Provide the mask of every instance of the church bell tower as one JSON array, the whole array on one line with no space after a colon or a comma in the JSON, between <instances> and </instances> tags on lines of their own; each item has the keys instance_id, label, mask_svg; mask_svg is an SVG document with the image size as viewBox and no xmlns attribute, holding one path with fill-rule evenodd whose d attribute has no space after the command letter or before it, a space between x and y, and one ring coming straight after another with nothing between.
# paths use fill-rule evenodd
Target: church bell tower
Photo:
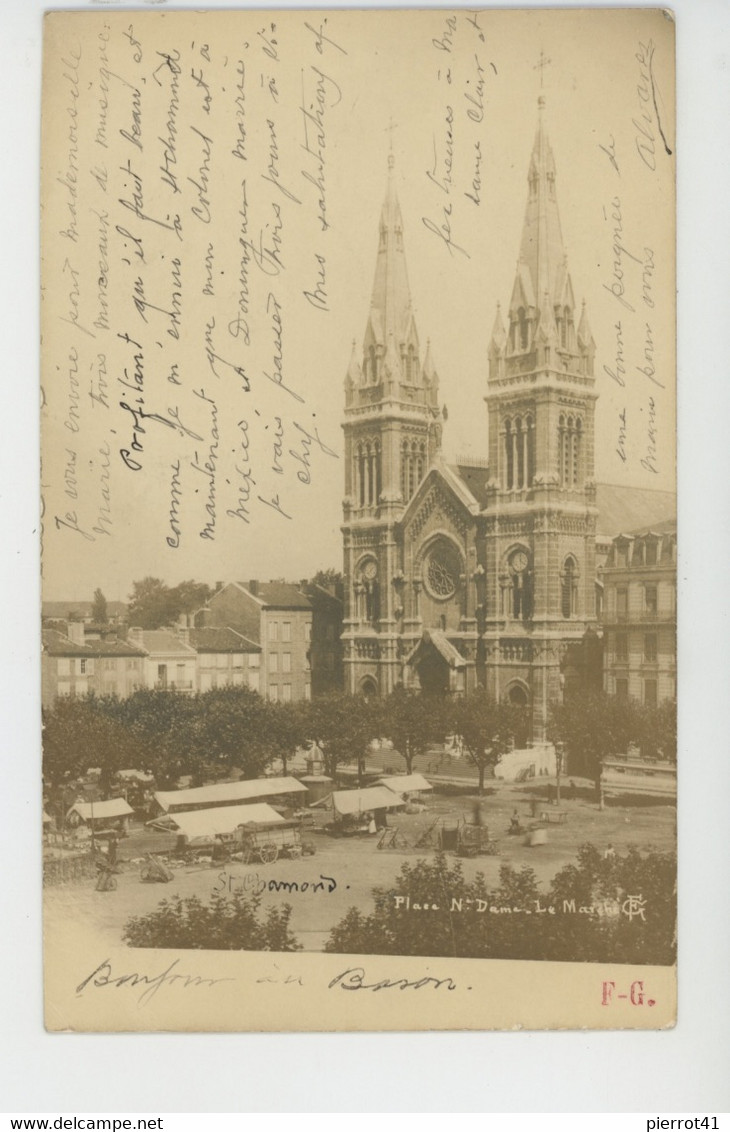
<instances>
[{"instance_id":1,"label":"church bell tower","mask_svg":"<svg viewBox=\"0 0 730 1132\"><path fill-rule=\"evenodd\" d=\"M401 666L398 655L399 579L402 572L402 550L397 539L397 525L441 443L441 431L437 376L428 346L422 351L414 317L405 258L402 215L395 188L394 156L388 158L388 183L380 217L375 275L361 352L354 346L345 381L345 496L343 502L343 527L345 590L344 648L347 690L354 693L388 694L400 680Z\"/></svg>"},{"instance_id":2,"label":"church bell tower","mask_svg":"<svg viewBox=\"0 0 730 1132\"><path fill-rule=\"evenodd\" d=\"M556 167L545 124L545 98L538 99L538 124L528 171L528 197L513 289L505 321L498 306L489 350L488 407L489 478L484 538L485 600L483 607L483 662L487 691L498 699L505 695L532 708L533 738L543 739L550 702L563 696L566 653L595 623L595 541L596 519L594 471L595 347L584 303L576 321L576 305L562 235L556 192Z\"/></svg>"}]
</instances>

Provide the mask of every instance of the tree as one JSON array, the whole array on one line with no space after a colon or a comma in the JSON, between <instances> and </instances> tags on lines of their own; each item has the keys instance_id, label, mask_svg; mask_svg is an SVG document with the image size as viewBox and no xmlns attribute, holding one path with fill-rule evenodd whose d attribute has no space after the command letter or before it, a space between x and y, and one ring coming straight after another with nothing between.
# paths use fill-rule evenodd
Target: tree
<instances>
[{"instance_id":1,"label":"tree","mask_svg":"<svg viewBox=\"0 0 730 1132\"><path fill-rule=\"evenodd\" d=\"M677 757L677 702L666 700L656 707L643 706L641 710L641 725L642 733L640 742L642 755L649 758L659 758L676 765Z\"/></svg>"},{"instance_id":2,"label":"tree","mask_svg":"<svg viewBox=\"0 0 730 1132\"><path fill-rule=\"evenodd\" d=\"M190 614L194 613L207 603L213 592L210 586L204 583L200 583L193 580L186 580L170 590L170 594L178 604L179 612Z\"/></svg>"},{"instance_id":3,"label":"tree","mask_svg":"<svg viewBox=\"0 0 730 1132\"><path fill-rule=\"evenodd\" d=\"M308 719L305 705L301 703L265 701L265 732L270 758L279 758L282 763L282 770L285 777L288 772L288 760L298 748L304 745L309 737Z\"/></svg>"},{"instance_id":4,"label":"tree","mask_svg":"<svg viewBox=\"0 0 730 1132\"><path fill-rule=\"evenodd\" d=\"M273 758L268 731L269 714L268 705L257 693L245 687L236 687L231 685L209 691L193 698L193 715L185 737L187 749L203 768L229 772L234 767L241 769L245 778L255 778L262 774Z\"/></svg>"},{"instance_id":5,"label":"tree","mask_svg":"<svg viewBox=\"0 0 730 1132\"><path fill-rule=\"evenodd\" d=\"M328 590L336 590L344 584L343 574L334 568L323 569L316 572L312 579L312 583Z\"/></svg>"},{"instance_id":6,"label":"tree","mask_svg":"<svg viewBox=\"0 0 730 1132\"><path fill-rule=\"evenodd\" d=\"M129 621L132 626L138 626L144 629L154 629L173 624L180 614L180 602L178 596L160 579L148 576L140 581L134 582L132 592L129 596Z\"/></svg>"},{"instance_id":7,"label":"tree","mask_svg":"<svg viewBox=\"0 0 730 1132\"><path fill-rule=\"evenodd\" d=\"M466 880L460 861L451 862L443 855L404 864L390 889L374 888L372 912L352 907L332 931L325 947L327 952L651 964L671 964L675 961L676 860L672 854L650 851L643 854L632 846L625 855L607 859L592 845L582 845L576 860L559 871L542 892L532 868L501 866L498 886L490 890L480 872L473 881Z\"/></svg>"},{"instance_id":8,"label":"tree","mask_svg":"<svg viewBox=\"0 0 730 1132\"><path fill-rule=\"evenodd\" d=\"M101 589L97 588L94 592L91 614L92 621L96 624L107 624L108 620L108 612L106 599Z\"/></svg>"},{"instance_id":9,"label":"tree","mask_svg":"<svg viewBox=\"0 0 730 1132\"><path fill-rule=\"evenodd\" d=\"M247 778L258 777L272 759L267 733L267 704L256 692L244 687L227 686L192 696L170 690L142 689L119 703L118 714L120 719L140 741L145 750L152 752L144 769L154 774L159 787L171 786L183 775L191 775L196 783L227 773L234 767L241 769Z\"/></svg>"},{"instance_id":10,"label":"tree","mask_svg":"<svg viewBox=\"0 0 730 1132\"><path fill-rule=\"evenodd\" d=\"M306 720L309 736L322 750L327 774L333 778L338 763L353 760L357 762L359 778L362 782L366 754L369 746L378 733L378 705L369 704L364 697L337 692L332 692L318 697L308 703Z\"/></svg>"},{"instance_id":11,"label":"tree","mask_svg":"<svg viewBox=\"0 0 730 1132\"><path fill-rule=\"evenodd\" d=\"M414 758L424 755L432 744L442 742L449 730L450 723L445 698L441 696L426 696L421 693L399 688L380 703L379 733L390 740L405 761L408 774L412 774Z\"/></svg>"},{"instance_id":12,"label":"tree","mask_svg":"<svg viewBox=\"0 0 730 1132\"><path fill-rule=\"evenodd\" d=\"M195 896L184 899L178 896L162 901L157 910L143 916L130 918L124 930L123 939L132 947L192 949L242 950L289 952L302 949L289 927L292 909L288 904L268 909L265 918L259 916L260 896L247 897L238 891L229 896L215 891L207 905Z\"/></svg>"},{"instance_id":13,"label":"tree","mask_svg":"<svg viewBox=\"0 0 730 1132\"><path fill-rule=\"evenodd\" d=\"M513 747L516 735L525 728L525 708L506 701L498 703L490 699L481 691L477 691L454 701L451 707L451 728L461 739L468 758L478 769L479 794L483 793L486 770L495 766L501 757Z\"/></svg>"},{"instance_id":14,"label":"tree","mask_svg":"<svg viewBox=\"0 0 730 1132\"><path fill-rule=\"evenodd\" d=\"M140 755L136 739L123 724L109 715L101 701L90 695L86 698L64 697L58 699L52 709L43 710L43 780L49 803L62 820L65 815L69 792L75 792L76 781L83 777L91 767L101 767L100 790L103 796L107 797L113 775L119 770L133 765Z\"/></svg>"},{"instance_id":15,"label":"tree","mask_svg":"<svg viewBox=\"0 0 730 1132\"><path fill-rule=\"evenodd\" d=\"M604 758L627 752L631 743L641 743L643 725L641 709L634 700L622 699L602 693L594 693L575 698L566 702L552 705L547 732L548 739L555 744L562 743L568 762L568 773L582 774L594 779L598 788Z\"/></svg>"}]
</instances>

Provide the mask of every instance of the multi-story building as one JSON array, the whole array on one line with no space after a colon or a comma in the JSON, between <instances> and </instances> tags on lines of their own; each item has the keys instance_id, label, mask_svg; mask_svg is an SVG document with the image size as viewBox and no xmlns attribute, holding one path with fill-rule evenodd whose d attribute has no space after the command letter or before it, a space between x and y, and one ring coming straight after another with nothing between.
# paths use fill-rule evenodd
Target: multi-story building
<instances>
[{"instance_id":1,"label":"multi-story building","mask_svg":"<svg viewBox=\"0 0 730 1132\"><path fill-rule=\"evenodd\" d=\"M131 627L128 633L128 642L144 650L145 656L143 687L159 689L167 689L191 694L197 691L197 654L194 648L180 639L172 629L145 630L138 627Z\"/></svg>"},{"instance_id":2,"label":"multi-story building","mask_svg":"<svg viewBox=\"0 0 730 1132\"><path fill-rule=\"evenodd\" d=\"M602 573L604 593L603 614L604 640L604 688L609 693L632 698L650 706L676 698L676 523L666 522L651 529L615 537Z\"/></svg>"},{"instance_id":3,"label":"multi-story building","mask_svg":"<svg viewBox=\"0 0 730 1132\"><path fill-rule=\"evenodd\" d=\"M197 690L203 692L227 685L248 687L256 692L260 692L261 647L229 627L211 626L198 629L177 629L178 636L193 647L197 654Z\"/></svg>"},{"instance_id":4,"label":"multi-story building","mask_svg":"<svg viewBox=\"0 0 730 1132\"><path fill-rule=\"evenodd\" d=\"M260 692L264 697L285 702L310 698L312 693L312 672L310 655L312 635L313 610L312 601L294 584L279 581L263 582L253 580L248 583L232 582L221 587L209 600L207 606L196 615L196 628L215 626L231 628L260 647Z\"/></svg>"},{"instance_id":5,"label":"multi-story building","mask_svg":"<svg viewBox=\"0 0 730 1132\"><path fill-rule=\"evenodd\" d=\"M58 696L83 696L92 691L101 696L112 695L125 698L146 684L146 652L140 646L114 638L84 640L84 625L80 622L70 622L68 626L68 635L52 629L44 629L42 636L42 704L50 707Z\"/></svg>"},{"instance_id":6,"label":"multi-story building","mask_svg":"<svg viewBox=\"0 0 730 1132\"><path fill-rule=\"evenodd\" d=\"M341 586L329 588L314 584L303 584L303 589L312 604L312 621L310 655L312 694L316 696L324 693L343 690L344 685L342 631L343 602L341 596Z\"/></svg>"}]
</instances>

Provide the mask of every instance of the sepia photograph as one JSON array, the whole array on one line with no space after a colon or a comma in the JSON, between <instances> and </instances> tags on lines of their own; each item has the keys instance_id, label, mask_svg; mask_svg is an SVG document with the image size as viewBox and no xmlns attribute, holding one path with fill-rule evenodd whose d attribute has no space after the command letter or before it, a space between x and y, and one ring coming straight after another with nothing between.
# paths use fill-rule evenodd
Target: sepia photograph
<instances>
[{"instance_id":1,"label":"sepia photograph","mask_svg":"<svg viewBox=\"0 0 730 1132\"><path fill-rule=\"evenodd\" d=\"M43 79L41 281L43 894L46 1024L48 1030L664 1029L676 1022L677 664L676 345L674 20L662 9L123 12L108 9L45 15Z\"/></svg>"}]
</instances>

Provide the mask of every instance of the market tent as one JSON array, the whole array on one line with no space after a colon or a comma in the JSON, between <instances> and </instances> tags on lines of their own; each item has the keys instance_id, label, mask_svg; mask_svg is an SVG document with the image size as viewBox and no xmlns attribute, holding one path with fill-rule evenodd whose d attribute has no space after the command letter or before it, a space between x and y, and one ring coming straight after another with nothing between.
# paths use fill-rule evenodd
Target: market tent
<instances>
[{"instance_id":1,"label":"market tent","mask_svg":"<svg viewBox=\"0 0 730 1132\"><path fill-rule=\"evenodd\" d=\"M341 815L353 814L382 809L388 809L403 806L403 798L393 791L383 786L375 786L355 790L335 791L331 796L334 809Z\"/></svg>"},{"instance_id":2,"label":"market tent","mask_svg":"<svg viewBox=\"0 0 730 1132\"><path fill-rule=\"evenodd\" d=\"M433 789L432 785L420 774L414 773L388 777L381 777L378 781L380 784L398 793L407 793L425 791L429 791Z\"/></svg>"},{"instance_id":3,"label":"market tent","mask_svg":"<svg viewBox=\"0 0 730 1132\"><path fill-rule=\"evenodd\" d=\"M119 778L126 780L133 780L135 779L141 782L154 782L154 776L150 773L134 769L124 769L117 772Z\"/></svg>"},{"instance_id":4,"label":"market tent","mask_svg":"<svg viewBox=\"0 0 730 1132\"><path fill-rule=\"evenodd\" d=\"M266 825L284 823L284 819L268 804L250 804L231 807L218 807L210 809L185 812L176 812L172 818L181 833L190 841L204 839L212 840L216 835L232 834L239 825L255 824Z\"/></svg>"},{"instance_id":5,"label":"market tent","mask_svg":"<svg viewBox=\"0 0 730 1132\"><path fill-rule=\"evenodd\" d=\"M162 809L167 812L205 808L229 806L259 798L266 798L298 793L306 795L306 787L292 777L269 778L222 783L196 788L192 788L174 791L157 791L155 797Z\"/></svg>"},{"instance_id":6,"label":"market tent","mask_svg":"<svg viewBox=\"0 0 730 1132\"><path fill-rule=\"evenodd\" d=\"M67 818L76 813L84 821L109 820L133 815L133 810L124 798L116 798L94 802L76 802L68 811Z\"/></svg>"}]
</instances>

